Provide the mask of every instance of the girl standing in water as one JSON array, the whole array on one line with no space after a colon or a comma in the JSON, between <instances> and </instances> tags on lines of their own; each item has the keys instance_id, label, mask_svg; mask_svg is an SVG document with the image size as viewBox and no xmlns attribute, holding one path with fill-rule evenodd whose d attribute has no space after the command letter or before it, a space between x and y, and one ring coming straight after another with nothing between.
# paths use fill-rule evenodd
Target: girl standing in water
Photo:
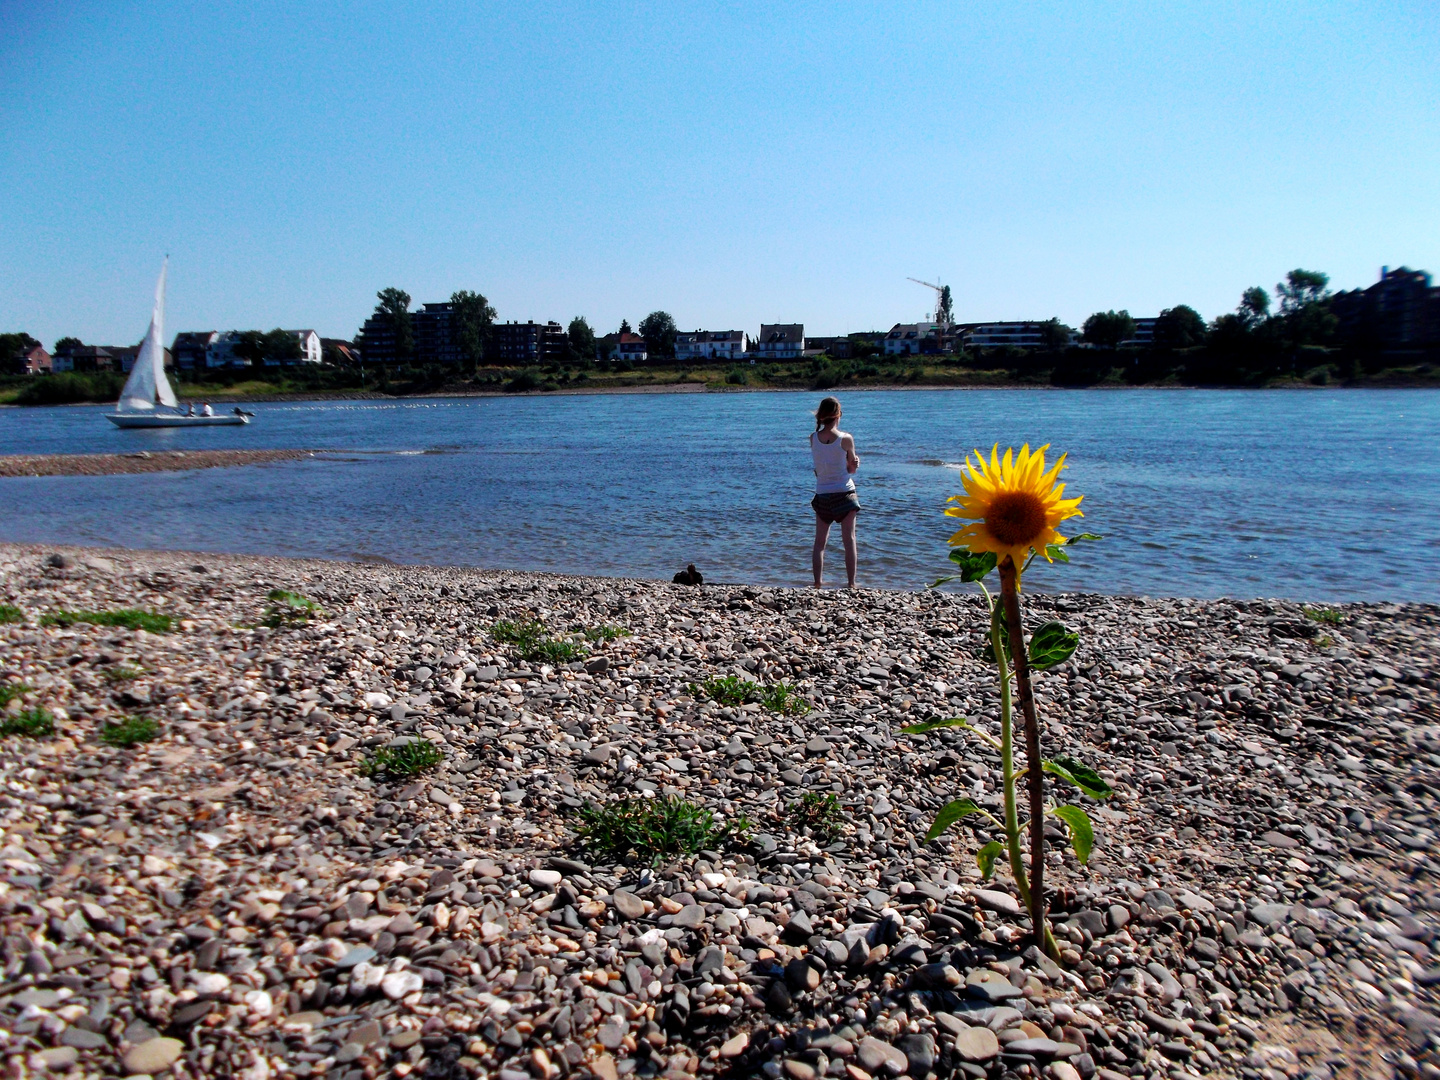
<instances>
[{"instance_id":1,"label":"girl standing in water","mask_svg":"<svg viewBox=\"0 0 1440 1080\"><path fill-rule=\"evenodd\" d=\"M847 587L853 589L856 585L857 552L855 534L856 518L860 505L851 474L857 471L859 463L852 436L838 429L841 412L840 402L835 397L825 397L815 414L816 430L810 437L816 484L815 494L811 504L816 516L816 528L812 559L815 588L821 588L825 548L831 524L840 522L847 574Z\"/></svg>"}]
</instances>

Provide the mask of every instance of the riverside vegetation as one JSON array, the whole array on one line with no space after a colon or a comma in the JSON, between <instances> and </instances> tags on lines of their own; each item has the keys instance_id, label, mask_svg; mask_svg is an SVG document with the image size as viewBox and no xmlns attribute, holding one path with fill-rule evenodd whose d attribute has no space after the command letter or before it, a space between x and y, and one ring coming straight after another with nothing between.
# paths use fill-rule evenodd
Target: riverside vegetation
<instances>
[{"instance_id":1,"label":"riverside vegetation","mask_svg":"<svg viewBox=\"0 0 1440 1080\"><path fill-rule=\"evenodd\" d=\"M0 628L0 1044L12 1069L74 1074L265 1079L482 1076L516 1079L729 1076L1012 1080L1435 1076L1440 1028L1436 806L1440 798L1440 613L1434 605L1289 603L1024 594L1031 645L1007 651L984 595L732 587L205 555L65 550L0 546L0 602L19 614ZM960 795L1003 820L1002 754L964 729L934 729L919 743L901 728L961 716L993 737L1001 729L999 662L1036 653L1040 627L1053 621L1077 637L1069 658L1029 675L1049 761L1088 761L1113 794L1086 806L1095 840L1085 864L1068 822L1041 814L1048 914L1059 962L1034 945L1034 922L1011 878L986 881L975 861L995 827L974 813L931 839L932 821ZM559 628L585 655L561 664L521 658L499 623ZM794 713L695 692L732 675L738 683L791 686L809 707ZM166 616L165 631L44 616L118 610ZM276 589L311 601L304 618L264 626ZM156 737L124 746L106 733L148 719Z\"/></svg>"}]
</instances>

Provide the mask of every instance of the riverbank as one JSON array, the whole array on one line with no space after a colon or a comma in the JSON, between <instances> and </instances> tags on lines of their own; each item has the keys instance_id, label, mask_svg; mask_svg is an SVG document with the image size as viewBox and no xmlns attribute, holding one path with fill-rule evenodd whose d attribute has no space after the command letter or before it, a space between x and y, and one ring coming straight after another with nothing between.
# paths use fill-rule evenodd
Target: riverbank
<instances>
[{"instance_id":1,"label":"riverbank","mask_svg":"<svg viewBox=\"0 0 1440 1080\"><path fill-rule=\"evenodd\" d=\"M91 476L179 471L261 464L302 459L313 456L316 450L272 450L148 451L122 454L0 455L0 477Z\"/></svg>"},{"instance_id":2,"label":"riverbank","mask_svg":"<svg viewBox=\"0 0 1440 1080\"><path fill-rule=\"evenodd\" d=\"M1435 1060L1436 800L1440 792L1435 605L1349 605L1312 615L1298 605L1035 595L1030 618L1060 618L1082 633L1081 651L1037 686L1048 746L1099 766L1118 794L1095 808L1098 847L1087 869L1054 845L1055 924L1066 951L1063 968L1024 951L1023 922L1007 881L980 882L969 830L922 844L940 803L964 792L994 804L996 757L957 733L912 742L898 727L931 716L994 716L994 680L978 658L978 602L958 595L709 587L501 572L7 545L0 548L0 657L12 724L25 709L53 714L55 734L0 741L6 812L0 843L6 1057L58 1071L290 1078L363 1070L365 1075L693 1076L987 1076L1048 1070L1053 1080L1204 1074L1373 1076ZM582 806L653 792L750 825L745 843L711 837L700 855L621 863L576 839ZM792 715L697 701L693 685L730 675L795 686L810 710ZM550 666L496 639L497 622L532 619L589 642L582 657ZM41 623L56 612L126 609L168 615L169 632ZM365 774L378 755L418 744L433 748L439 766L406 778ZM159 737L127 747L100 734L125 717L154 721Z\"/></svg>"}]
</instances>

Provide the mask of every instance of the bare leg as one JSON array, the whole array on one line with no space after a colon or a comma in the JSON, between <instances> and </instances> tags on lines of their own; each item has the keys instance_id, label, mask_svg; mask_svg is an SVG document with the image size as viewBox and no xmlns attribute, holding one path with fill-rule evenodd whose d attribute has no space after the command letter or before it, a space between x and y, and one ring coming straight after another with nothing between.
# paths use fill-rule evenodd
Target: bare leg
<instances>
[{"instance_id":1,"label":"bare leg","mask_svg":"<svg viewBox=\"0 0 1440 1080\"><path fill-rule=\"evenodd\" d=\"M830 524L817 515L815 538L812 553L812 563L814 579L814 587L818 588L822 586L823 565L825 548L828 538Z\"/></svg>"},{"instance_id":2,"label":"bare leg","mask_svg":"<svg viewBox=\"0 0 1440 1080\"><path fill-rule=\"evenodd\" d=\"M847 587L853 590L856 586L857 548L855 532L857 512L852 510L841 522L842 534L848 583Z\"/></svg>"}]
</instances>

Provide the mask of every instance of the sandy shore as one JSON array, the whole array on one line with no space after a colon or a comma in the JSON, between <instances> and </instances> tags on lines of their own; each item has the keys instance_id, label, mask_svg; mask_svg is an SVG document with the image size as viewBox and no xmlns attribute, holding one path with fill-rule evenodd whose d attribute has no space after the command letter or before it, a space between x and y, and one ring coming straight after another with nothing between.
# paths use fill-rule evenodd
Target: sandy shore
<instances>
[{"instance_id":1,"label":"sandy shore","mask_svg":"<svg viewBox=\"0 0 1440 1080\"><path fill-rule=\"evenodd\" d=\"M993 724L995 678L979 657L978 601L961 595L705 587L502 572L8 545L0 548L0 601L17 621L0 626L0 680L11 687L8 717L43 708L56 719L54 735L0 740L0 922L3 934L0 1040L22 1071L268 1078L694 1076L1120 1079L1210 1074L1252 1078L1435 1075L1440 767L1436 606L1351 604L1318 622L1294 604L1033 595L1029 618L1060 618L1083 634L1081 651L1037 685L1047 748L1097 765L1118 793L1092 809L1098 848L1085 868L1053 833L1049 874L1063 965L1032 952L1006 874L982 883L974 864L984 825L923 843L933 812L960 794L996 806L996 756L958 732L916 741L897 733L905 722L960 713ZM691 856L616 861L577 837L580 809L618 796L679 796L749 831ZM530 618L563 635L610 626L629 631L567 663L528 661L494 636L496 620ZM729 674L796 687L810 708L796 715L698 700L693 685ZM40 624L46 613L127 608L171 615L170 632ZM438 750L439 766L409 778L366 774L366 762L419 740ZM323 608L302 625L263 627L273 588L302 593ZM100 739L108 724L136 715L156 721L159 738L127 748ZM805 792L837 801L828 829L796 813Z\"/></svg>"},{"instance_id":2,"label":"sandy shore","mask_svg":"<svg viewBox=\"0 0 1440 1080\"><path fill-rule=\"evenodd\" d=\"M0 477L69 476L94 476L178 471L260 464L301 459L313 456L314 450L261 450L160 451L123 454L19 455L0 455Z\"/></svg>"}]
</instances>

